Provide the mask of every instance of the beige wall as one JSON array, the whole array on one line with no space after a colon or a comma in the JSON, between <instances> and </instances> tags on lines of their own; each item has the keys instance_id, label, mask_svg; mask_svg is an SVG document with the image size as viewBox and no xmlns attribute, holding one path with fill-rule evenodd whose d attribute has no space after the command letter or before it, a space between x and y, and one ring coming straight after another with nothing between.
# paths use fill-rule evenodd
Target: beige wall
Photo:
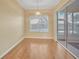
<instances>
[{"instance_id":1,"label":"beige wall","mask_svg":"<svg viewBox=\"0 0 79 59\"><path fill-rule=\"evenodd\" d=\"M23 29L24 31L23 26L24 23L23 18L23 10L19 7L21 6L17 6L19 5L14 1L16 0L0 0L0 56L3 54L12 46L20 39L23 34Z\"/></svg>"}]
</instances>

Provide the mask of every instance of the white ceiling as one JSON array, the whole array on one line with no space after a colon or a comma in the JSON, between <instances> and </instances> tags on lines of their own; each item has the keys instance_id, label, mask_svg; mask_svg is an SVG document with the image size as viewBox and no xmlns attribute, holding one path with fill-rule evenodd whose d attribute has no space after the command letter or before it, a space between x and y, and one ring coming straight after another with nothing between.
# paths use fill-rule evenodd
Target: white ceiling
<instances>
[{"instance_id":1,"label":"white ceiling","mask_svg":"<svg viewBox=\"0 0 79 59\"><path fill-rule=\"evenodd\" d=\"M60 0L17 0L22 7L26 9L39 9L37 8L42 9L51 9L52 8L60 2Z\"/></svg>"}]
</instances>

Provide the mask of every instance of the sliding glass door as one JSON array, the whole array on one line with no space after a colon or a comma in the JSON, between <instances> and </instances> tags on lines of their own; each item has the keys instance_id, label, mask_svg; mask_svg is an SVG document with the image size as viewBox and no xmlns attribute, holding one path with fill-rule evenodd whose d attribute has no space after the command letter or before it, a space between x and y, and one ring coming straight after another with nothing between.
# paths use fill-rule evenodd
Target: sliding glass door
<instances>
[{"instance_id":1,"label":"sliding glass door","mask_svg":"<svg viewBox=\"0 0 79 59\"><path fill-rule=\"evenodd\" d=\"M57 13L57 37L59 42L65 46L66 46L65 33L65 13L61 11Z\"/></svg>"},{"instance_id":2,"label":"sliding glass door","mask_svg":"<svg viewBox=\"0 0 79 59\"><path fill-rule=\"evenodd\" d=\"M74 13L67 14L68 18L68 37L67 42L66 45L67 43L67 48L75 55L78 57L79 57L79 12L72 12ZM71 14L71 15L70 16L70 14Z\"/></svg>"},{"instance_id":3,"label":"sliding glass door","mask_svg":"<svg viewBox=\"0 0 79 59\"><path fill-rule=\"evenodd\" d=\"M57 14L57 26L58 24L57 29L57 36L58 42L59 42L69 50L75 55L78 57L79 57L79 12L67 12L59 11Z\"/></svg>"}]
</instances>

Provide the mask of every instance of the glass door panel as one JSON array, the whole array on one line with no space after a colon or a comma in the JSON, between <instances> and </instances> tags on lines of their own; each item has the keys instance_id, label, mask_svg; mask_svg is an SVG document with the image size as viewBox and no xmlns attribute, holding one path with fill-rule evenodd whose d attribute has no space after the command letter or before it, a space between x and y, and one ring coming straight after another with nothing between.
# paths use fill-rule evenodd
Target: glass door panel
<instances>
[{"instance_id":1,"label":"glass door panel","mask_svg":"<svg viewBox=\"0 0 79 59\"><path fill-rule=\"evenodd\" d=\"M65 12L59 11L57 15L57 36L58 42L59 42L65 47L69 50L76 56L79 58L79 12L73 12L75 13L69 12Z\"/></svg>"},{"instance_id":2,"label":"glass door panel","mask_svg":"<svg viewBox=\"0 0 79 59\"><path fill-rule=\"evenodd\" d=\"M66 44L65 37L65 26L64 28L65 24L65 21L64 23L65 19L65 13L61 11L57 13L57 19L58 17L57 22L57 37L59 42L65 46L66 46L65 42Z\"/></svg>"},{"instance_id":3,"label":"glass door panel","mask_svg":"<svg viewBox=\"0 0 79 59\"><path fill-rule=\"evenodd\" d=\"M68 13L68 37L67 41L66 45L67 43L67 48L74 54L78 57L79 57L79 12L75 12L77 13L70 13L72 14L70 18Z\"/></svg>"}]
</instances>

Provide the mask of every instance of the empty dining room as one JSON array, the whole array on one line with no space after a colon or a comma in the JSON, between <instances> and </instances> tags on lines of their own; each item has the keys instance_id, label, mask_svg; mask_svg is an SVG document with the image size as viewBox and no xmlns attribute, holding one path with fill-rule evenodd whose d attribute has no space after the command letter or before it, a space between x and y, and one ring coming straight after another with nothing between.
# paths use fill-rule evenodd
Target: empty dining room
<instances>
[{"instance_id":1,"label":"empty dining room","mask_svg":"<svg viewBox=\"0 0 79 59\"><path fill-rule=\"evenodd\" d=\"M79 17L79 7L78 0L0 0L0 59L78 59L79 57L78 48L79 50L79 40L78 35L79 29L78 31L79 20L78 15Z\"/></svg>"}]
</instances>

